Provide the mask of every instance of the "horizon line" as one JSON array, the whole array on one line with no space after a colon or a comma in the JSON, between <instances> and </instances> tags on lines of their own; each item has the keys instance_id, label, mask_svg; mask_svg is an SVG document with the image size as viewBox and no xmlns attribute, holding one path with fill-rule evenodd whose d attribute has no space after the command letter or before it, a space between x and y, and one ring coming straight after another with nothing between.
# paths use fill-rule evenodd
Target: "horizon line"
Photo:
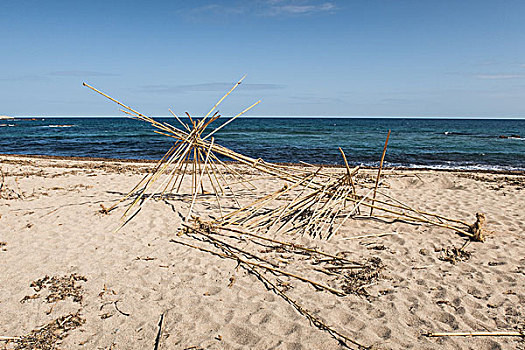
<instances>
[{"instance_id":1,"label":"horizon line","mask_svg":"<svg viewBox=\"0 0 525 350\"><path fill-rule=\"evenodd\" d=\"M369 116L354 115L344 116L319 116L311 115L307 116L293 115L271 115L266 116L244 116L243 119L252 118L290 118L319 119L356 119L360 118L365 119L466 119L473 120L480 119L503 120L520 120L525 119L525 116L519 117L489 117L457 116L379 116L381 115ZM37 115L39 116L31 115L16 115L11 118L65 118L63 119L72 118L129 118L131 117L120 115ZM173 115L153 115L152 118L173 118ZM235 116L228 116L224 115L223 118L231 118ZM204 116L191 116L195 118L201 118ZM188 117L180 115L181 117L186 118Z\"/></svg>"}]
</instances>

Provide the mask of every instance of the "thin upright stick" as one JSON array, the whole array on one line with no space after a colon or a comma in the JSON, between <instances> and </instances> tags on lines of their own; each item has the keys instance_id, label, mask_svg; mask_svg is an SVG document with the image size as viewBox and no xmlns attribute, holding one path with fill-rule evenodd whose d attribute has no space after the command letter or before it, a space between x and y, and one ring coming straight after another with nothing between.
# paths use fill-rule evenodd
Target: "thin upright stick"
<instances>
[{"instance_id":1,"label":"thin upright stick","mask_svg":"<svg viewBox=\"0 0 525 350\"><path fill-rule=\"evenodd\" d=\"M246 75L244 75L225 95L216 103L204 117L200 122L198 126L202 126L207 118L218 106L229 94L241 84L244 79L245 79Z\"/></svg>"},{"instance_id":2,"label":"thin upright stick","mask_svg":"<svg viewBox=\"0 0 525 350\"><path fill-rule=\"evenodd\" d=\"M353 192L353 194L356 194L355 184L354 183L352 175L359 169L359 166L355 168L351 171L347 160L346 156L341 147L339 147L339 149L341 153L346 167L349 180L350 184L351 184Z\"/></svg>"},{"instance_id":3,"label":"thin upright stick","mask_svg":"<svg viewBox=\"0 0 525 350\"><path fill-rule=\"evenodd\" d=\"M381 172L383 165L384 159L386 152L389 138L391 131L392 130L389 130L387 136L382 154L377 176L376 179L375 186L372 199L372 205L374 204L374 200L376 196L376 193L380 178ZM370 211L370 216L372 216L373 210L373 206Z\"/></svg>"}]
</instances>

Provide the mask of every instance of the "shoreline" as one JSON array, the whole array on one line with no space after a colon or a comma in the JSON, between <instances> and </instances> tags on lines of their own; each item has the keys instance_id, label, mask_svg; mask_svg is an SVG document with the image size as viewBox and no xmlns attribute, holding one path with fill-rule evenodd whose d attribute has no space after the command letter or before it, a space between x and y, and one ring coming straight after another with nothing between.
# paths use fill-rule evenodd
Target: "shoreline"
<instances>
[{"instance_id":1,"label":"shoreline","mask_svg":"<svg viewBox=\"0 0 525 350\"><path fill-rule=\"evenodd\" d=\"M0 157L9 157L30 158L50 160L62 160L85 161L116 162L134 164L146 163L153 164L159 161L156 159L144 159L122 158L85 157L79 156L57 156L34 154L18 154L0 153ZM496 174L497 175L525 175L525 170L507 170L485 169L452 169L442 168L420 167L392 167L384 166L384 170L418 171L431 171L449 173L456 173L454 172L467 173ZM309 163L314 166L320 166L330 168L344 168L344 165L335 164ZM309 166L305 163L274 162L271 163L286 166ZM361 169L377 169L377 167L367 166L360 166ZM239 164L237 161L224 161L228 164Z\"/></svg>"}]
</instances>

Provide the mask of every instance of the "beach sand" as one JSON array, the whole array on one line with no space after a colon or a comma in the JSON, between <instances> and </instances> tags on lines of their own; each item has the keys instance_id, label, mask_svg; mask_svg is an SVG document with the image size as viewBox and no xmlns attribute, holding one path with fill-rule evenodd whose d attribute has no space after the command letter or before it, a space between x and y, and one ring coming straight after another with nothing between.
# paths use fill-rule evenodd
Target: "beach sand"
<instances>
[{"instance_id":1,"label":"beach sand","mask_svg":"<svg viewBox=\"0 0 525 350\"><path fill-rule=\"evenodd\" d=\"M313 326L288 303L231 260L223 259L170 242L177 234L189 205L177 199L150 201L136 217L119 231L114 234L124 207L103 215L100 205L108 206L130 190L151 167L152 163L0 156L0 166L5 176L0 211L0 336L23 336L61 317L78 313L80 321L70 329L59 345L60 349L154 349L157 340L158 349L343 349L333 337ZM440 227L373 220L349 220L341 231L327 241L307 237L281 236L277 238L316 247L334 254L343 250L356 261L379 257L384 267L378 280L366 289L369 295L347 295L342 297L294 282L288 294L327 324L360 343L380 349L525 349L525 341L519 337L424 337L427 332L514 331L525 323L525 175L433 171L385 170L382 189L397 199L422 209L474 223L477 211L487 216L487 237L484 243L472 242L465 248L471 258L454 263L440 260L447 248L460 248L466 239L451 231ZM266 179L259 188L262 194L284 185L280 180ZM58 290L58 297L49 294L52 283L69 286L69 290ZM397 233L384 236L348 240L343 238L376 233ZM47 276L66 279L45 280L31 287L31 283ZM199 203L194 211L198 214L206 210L206 203ZM16 343L0 342L0 348L13 349ZM66 325L78 318L70 317L58 322ZM69 295L60 301L60 293Z\"/></svg>"}]
</instances>

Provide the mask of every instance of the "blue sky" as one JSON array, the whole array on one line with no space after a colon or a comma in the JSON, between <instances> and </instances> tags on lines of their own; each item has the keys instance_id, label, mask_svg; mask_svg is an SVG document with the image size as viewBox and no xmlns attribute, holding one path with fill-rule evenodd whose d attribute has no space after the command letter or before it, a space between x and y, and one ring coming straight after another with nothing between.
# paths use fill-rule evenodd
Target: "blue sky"
<instances>
[{"instance_id":1,"label":"blue sky","mask_svg":"<svg viewBox=\"0 0 525 350\"><path fill-rule=\"evenodd\" d=\"M435 1L425 0L373 1L258 0L250 1L47 1L1 0L0 5L0 45L0 115L118 115L117 107L81 85L85 81L149 115L167 115L170 107L177 113L203 114L244 74L248 75L244 82L220 109L222 114L231 115L258 100L263 100L249 115L261 116L393 116L511 118L525 118L525 1Z\"/></svg>"}]
</instances>

